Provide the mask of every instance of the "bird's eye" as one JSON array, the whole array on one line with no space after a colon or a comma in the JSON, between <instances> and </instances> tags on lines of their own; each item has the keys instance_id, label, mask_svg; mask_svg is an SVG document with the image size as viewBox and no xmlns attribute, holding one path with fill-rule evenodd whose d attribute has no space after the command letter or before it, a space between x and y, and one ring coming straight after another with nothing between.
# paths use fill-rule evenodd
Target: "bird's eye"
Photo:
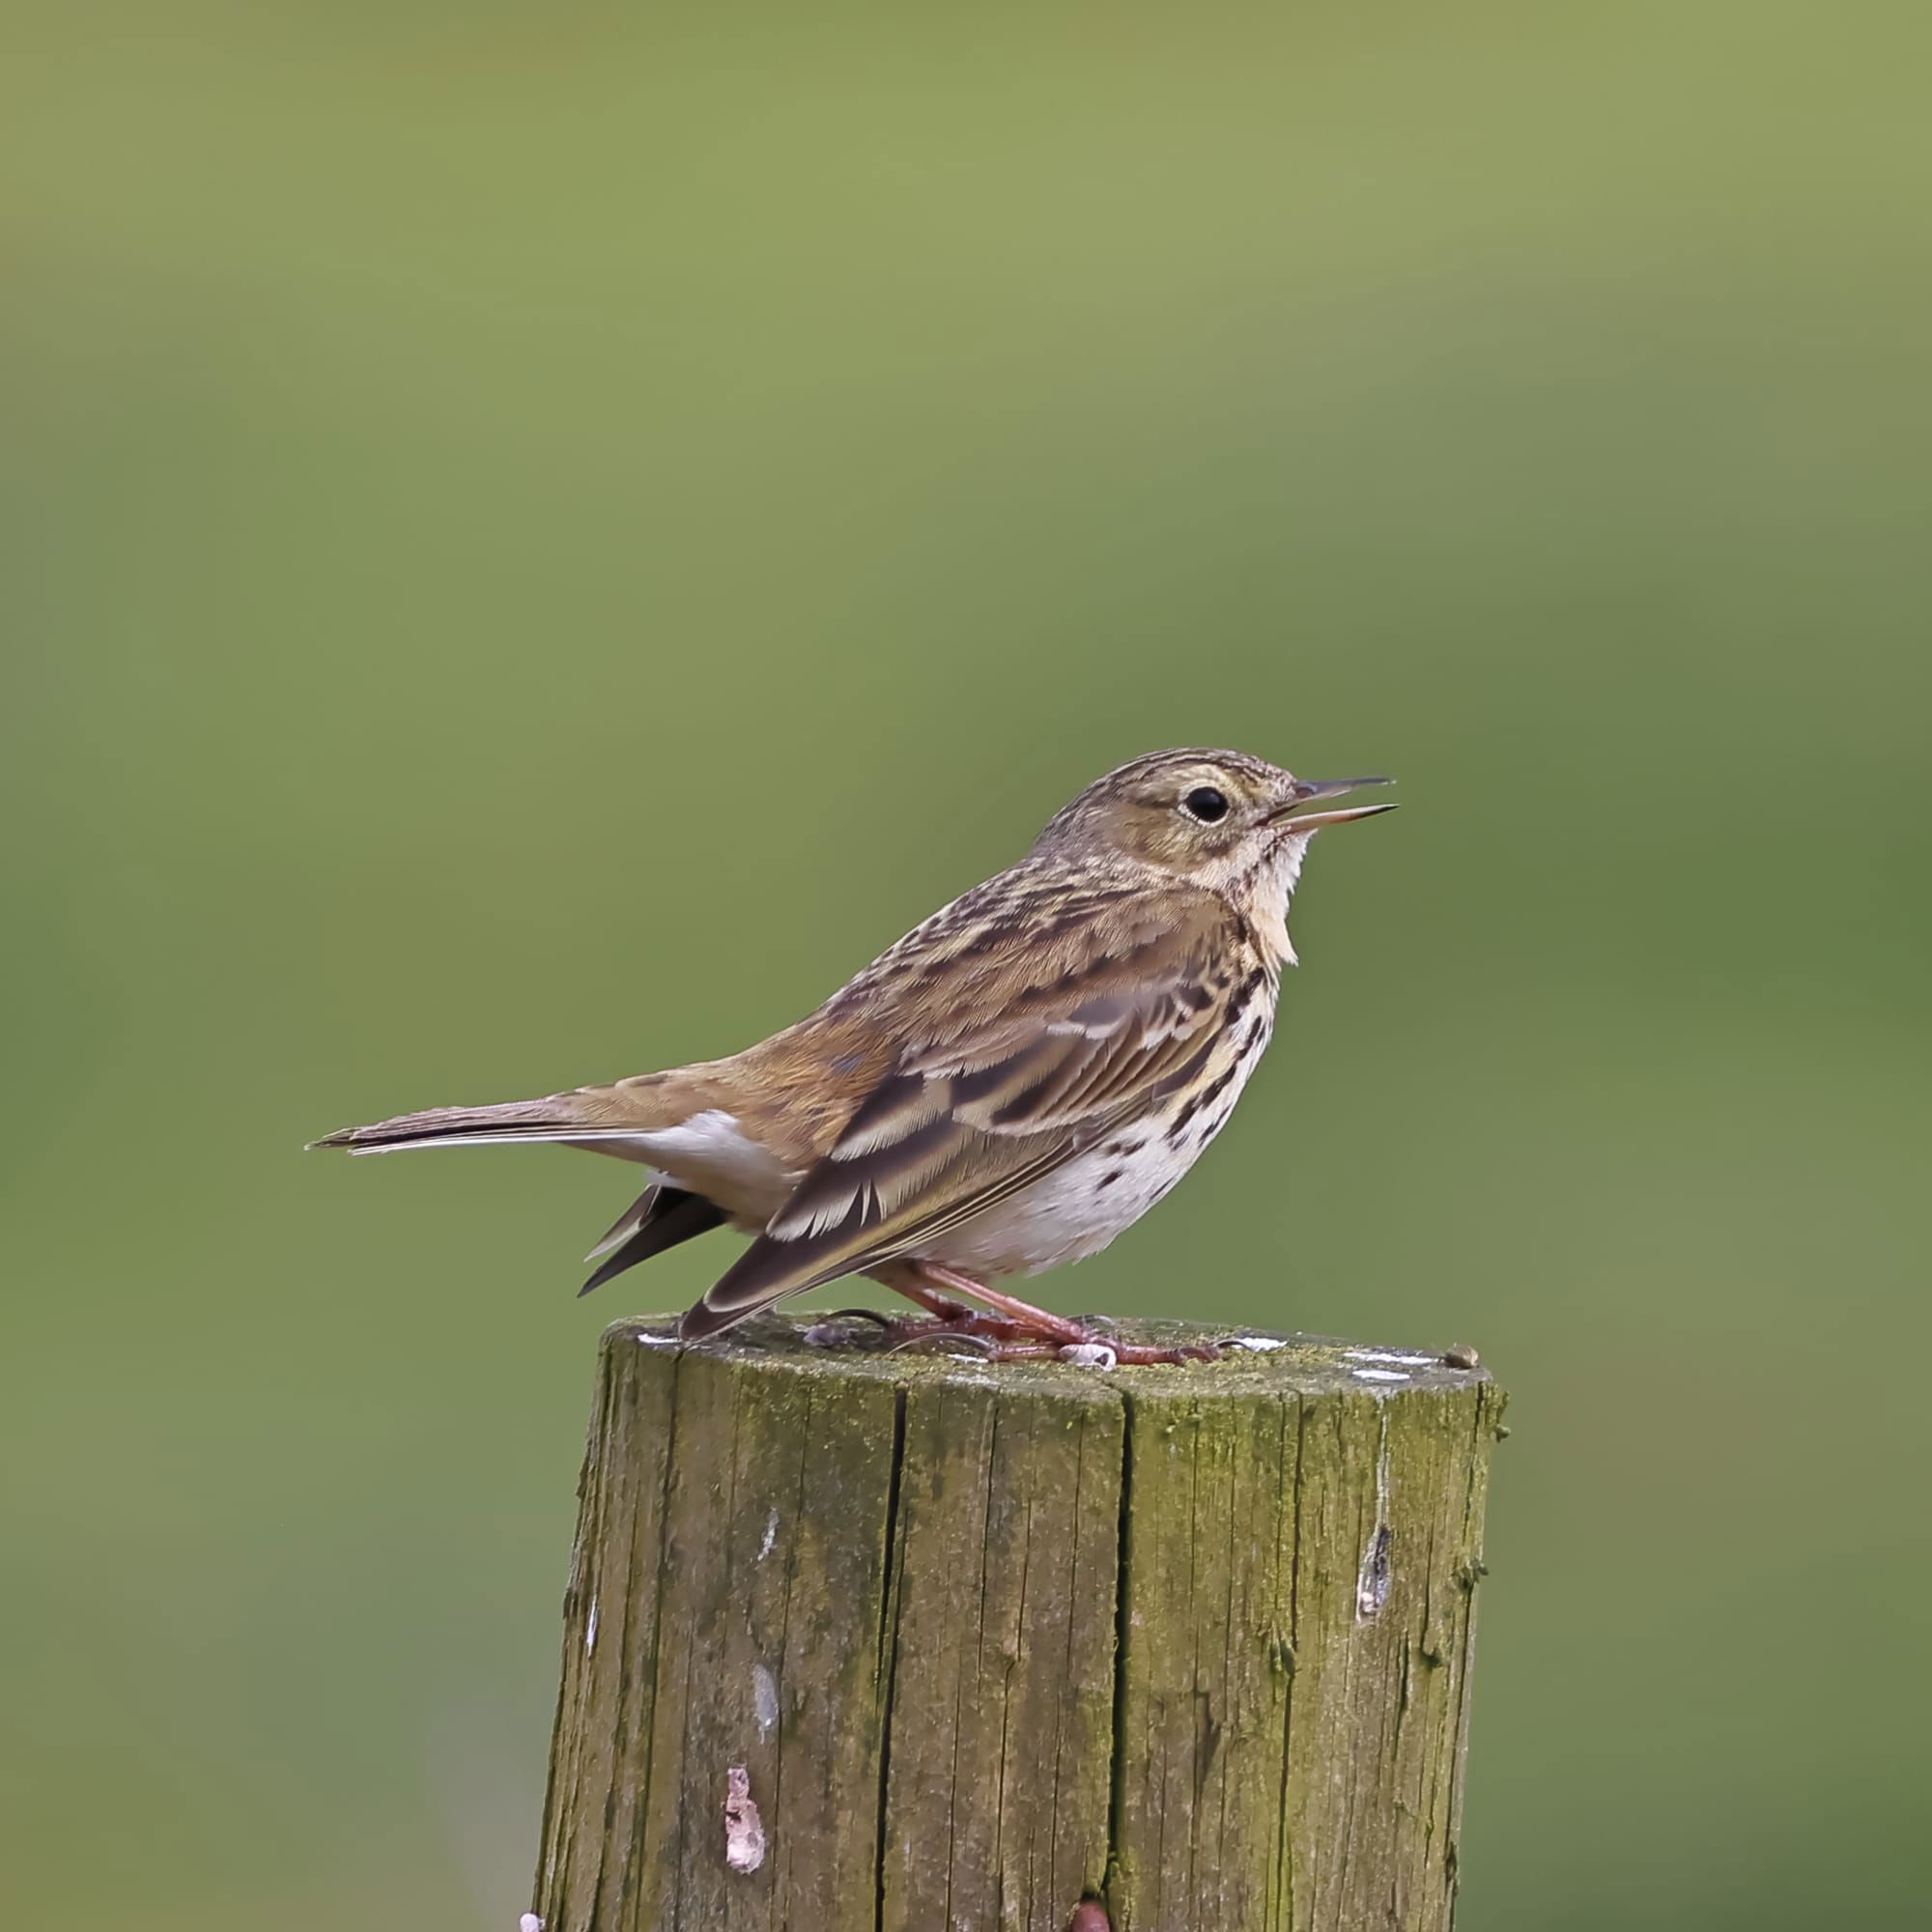
<instances>
[{"instance_id":1,"label":"bird's eye","mask_svg":"<svg viewBox=\"0 0 1932 1932\"><path fill-rule=\"evenodd\" d=\"M1229 802L1223 792L1211 786L1202 786L1189 791L1181 801L1183 809L1193 817L1205 823L1216 823L1225 817L1229 810Z\"/></svg>"}]
</instances>

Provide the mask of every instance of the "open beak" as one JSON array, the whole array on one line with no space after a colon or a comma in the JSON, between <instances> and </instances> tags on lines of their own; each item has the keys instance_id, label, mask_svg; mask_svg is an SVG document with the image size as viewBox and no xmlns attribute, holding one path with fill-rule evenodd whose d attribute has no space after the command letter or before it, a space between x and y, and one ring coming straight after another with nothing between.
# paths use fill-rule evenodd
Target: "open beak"
<instances>
[{"instance_id":1,"label":"open beak","mask_svg":"<svg viewBox=\"0 0 1932 1932\"><path fill-rule=\"evenodd\" d=\"M1266 822L1282 826L1299 835L1326 826L1373 816L1395 809L1394 802L1381 802L1326 811L1303 812L1302 806L1327 798L1338 797L1359 788L1390 784L1395 781L1384 777L1360 777L1334 781L1296 781L1291 803L1271 814Z\"/></svg>"}]
</instances>

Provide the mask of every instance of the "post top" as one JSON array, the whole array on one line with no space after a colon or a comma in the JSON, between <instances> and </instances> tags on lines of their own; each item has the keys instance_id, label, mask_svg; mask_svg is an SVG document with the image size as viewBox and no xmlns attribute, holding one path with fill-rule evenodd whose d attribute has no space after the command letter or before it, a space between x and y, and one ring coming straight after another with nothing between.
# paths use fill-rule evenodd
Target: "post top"
<instances>
[{"instance_id":1,"label":"post top","mask_svg":"<svg viewBox=\"0 0 1932 1932\"><path fill-rule=\"evenodd\" d=\"M822 1346L804 1339L822 1316L799 1320L769 1311L706 1343L690 1345L679 1339L674 1314L626 1318L605 1330L605 1349L643 1348L704 1358L754 1361L761 1367L816 1378L855 1377L899 1386L943 1384L1037 1390L1077 1400L1082 1392L1110 1401L1122 1392L1160 1396L1320 1395L1347 1392L1375 1395L1464 1389L1492 1379L1470 1352L1378 1345L1302 1334L1282 1334L1171 1320L1123 1320L1116 1324L1122 1340L1155 1345L1221 1344L1225 1352L1213 1361L1104 1370L1046 1360L992 1363L963 1351L869 1347L865 1328L855 1321L850 1346Z\"/></svg>"}]
</instances>

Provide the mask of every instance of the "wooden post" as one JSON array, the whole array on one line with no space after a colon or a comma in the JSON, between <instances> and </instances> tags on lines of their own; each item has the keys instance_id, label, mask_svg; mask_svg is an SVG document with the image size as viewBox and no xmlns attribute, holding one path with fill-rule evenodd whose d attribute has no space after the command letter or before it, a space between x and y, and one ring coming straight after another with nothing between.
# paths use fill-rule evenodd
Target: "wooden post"
<instances>
[{"instance_id":1,"label":"wooden post","mask_svg":"<svg viewBox=\"0 0 1932 1932\"><path fill-rule=\"evenodd\" d=\"M794 1323L770 1316L711 1346L681 1348L668 1319L621 1322L605 1335L565 1614L563 1670L533 1916L554 1932L1065 1932L1085 1899L1102 1900L1114 1932L1428 1932L1450 1923L1487 1467L1503 1399L1485 1374L1425 1353L1270 1336L1211 1365L1114 1371L805 1347ZM1137 1323L1134 1336L1196 1339L1204 1330Z\"/></svg>"}]
</instances>

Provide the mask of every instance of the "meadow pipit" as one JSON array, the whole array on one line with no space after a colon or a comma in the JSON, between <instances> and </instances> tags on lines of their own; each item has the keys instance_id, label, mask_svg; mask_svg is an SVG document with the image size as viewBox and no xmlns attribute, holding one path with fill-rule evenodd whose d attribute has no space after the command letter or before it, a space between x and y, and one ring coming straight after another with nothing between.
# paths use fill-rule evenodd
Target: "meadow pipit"
<instances>
[{"instance_id":1,"label":"meadow pipit","mask_svg":"<svg viewBox=\"0 0 1932 1932\"><path fill-rule=\"evenodd\" d=\"M549 1141L615 1156L649 1168L652 1181L591 1253L604 1259L582 1293L653 1255L729 1220L755 1238L681 1322L686 1338L707 1338L782 1297L854 1274L867 1274L923 1306L928 1317L887 1325L894 1339L955 1341L995 1353L1122 1362L1173 1359L1173 1351L1117 1345L1094 1328L1012 1298L994 1284L1094 1255L1171 1190L1223 1125L1270 1037L1282 965L1295 961L1285 916L1310 841L1319 828L1389 810L1385 803L1308 813L1301 807L1385 780L1306 781L1254 757L1224 751L1178 750L1139 757L1095 781L1050 820L1026 858L926 919L805 1019L734 1056L523 1101L418 1112L330 1134L321 1144L370 1153L435 1145Z\"/></svg>"}]
</instances>

